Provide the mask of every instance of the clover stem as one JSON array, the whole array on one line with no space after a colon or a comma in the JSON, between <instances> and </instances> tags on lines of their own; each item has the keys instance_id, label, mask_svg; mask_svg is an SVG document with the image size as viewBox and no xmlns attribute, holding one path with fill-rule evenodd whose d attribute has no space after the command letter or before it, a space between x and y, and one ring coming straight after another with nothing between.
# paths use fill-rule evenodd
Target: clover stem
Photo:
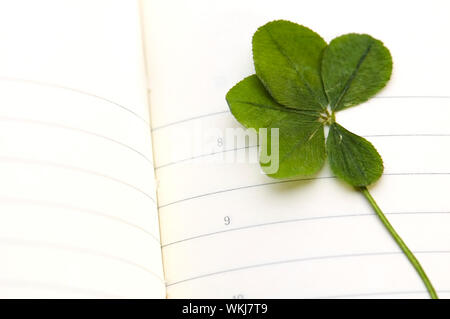
<instances>
[{"instance_id":1,"label":"clover stem","mask_svg":"<svg viewBox=\"0 0 450 319\"><path fill-rule=\"evenodd\" d=\"M402 250L419 275L427 289L432 299L438 299L438 296L434 288L425 272L420 263L395 230L386 217L371 195L366 187L360 187L360 190L364 195L380 219L383 224L389 232L398 245Z\"/></svg>"}]
</instances>

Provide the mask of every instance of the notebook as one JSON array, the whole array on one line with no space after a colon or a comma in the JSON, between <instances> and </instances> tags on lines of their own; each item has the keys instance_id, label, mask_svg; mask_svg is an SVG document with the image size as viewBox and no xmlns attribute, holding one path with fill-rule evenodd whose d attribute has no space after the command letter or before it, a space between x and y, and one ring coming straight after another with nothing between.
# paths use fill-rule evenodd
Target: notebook
<instances>
[{"instance_id":1,"label":"notebook","mask_svg":"<svg viewBox=\"0 0 450 319\"><path fill-rule=\"evenodd\" d=\"M370 190L382 209L424 267L441 298L450 297L450 109L450 59L448 1L409 1L407 7L403 3L382 0L364 5L359 1L251 1L114 0L23 1L1 1L0 10L0 298L427 298L425 287L361 194L335 179L327 166L310 179L274 180L262 174L258 165L256 144L243 136L235 141L226 140L226 129L241 127L230 113L224 95L237 82L254 72L250 39L257 28L270 20L285 19L310 27L327 41L349 32L367 33L383 41L394 58L393 76L387 87L367 103L338 113L336 120L348 129L370 140L384 158L385 174Z\"/></svg>"}]
</instances>

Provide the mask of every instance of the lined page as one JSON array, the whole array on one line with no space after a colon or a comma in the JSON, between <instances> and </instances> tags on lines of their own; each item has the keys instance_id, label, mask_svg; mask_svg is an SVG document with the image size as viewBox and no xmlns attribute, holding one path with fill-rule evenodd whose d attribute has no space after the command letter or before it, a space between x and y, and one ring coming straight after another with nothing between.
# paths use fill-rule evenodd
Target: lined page
<instances>
[{"instance_id":1,"label":"lined page","mask_svg":"<svg viewBox=\"0 0 450 319\"><path fill-rule=\"evenodd\" d=\"M404 298L428 297L424 286L412 267L383 227L362 195L335 179L327 166L318 175L306 180L273 180L261 174L257 163L251 161L256 151L254 143L229 146L224 139L225 128L240 127L228 111L224 94L238 81L254 72L251 53L251 36L260 25L275 19L287 19L310 27L329 41L339 35L351 32L367 33L382 40L391 51L394 61L394 73L388 87L368 103L337 113L337 121L350 130L369 139L381 153L385 164L385 175L370 190L395 227L423 264L441 297L450 297L450 234L450 202L447 197L450 186L450 93L448 84L450 44L444 40L450 25L446 15L450 8L445 1L409 1L408 6L390 1L377 2L376 6L363 6L357 1L228 1L145 1L145 28L156 173L159 183L159 209L168 297L177 298L215 297L228 298L292 297L321 298L367 297ZM248 162L230 163L226 158L230 155L248 155Z\"/></svg>"},{"instance_id":2,"label":"lined page","mask_svg":"<svg viewBox=\"0 0 450 319\"><path fill-rule=\"evenodd\" d=\"M0 255L3 261L0 266L0 296L4 298L29 297L88 298L165 297L159 233L143 51L138 6L136 1L7 1L0 5L0 162Z\"/></svg>"}]
</instances>

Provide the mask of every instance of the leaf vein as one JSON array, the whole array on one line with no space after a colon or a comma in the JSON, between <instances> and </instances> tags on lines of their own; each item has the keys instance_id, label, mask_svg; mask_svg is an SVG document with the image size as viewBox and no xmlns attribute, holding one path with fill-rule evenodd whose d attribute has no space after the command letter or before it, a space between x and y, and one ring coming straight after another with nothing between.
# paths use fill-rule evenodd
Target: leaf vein
<instances>
[{"instance_id":1,"label":"leaf vein","mask_svg":"<svg viewBox=\"0 0 450 319\"><path fill-rule=\"evenodd\" d=\"M301 83L304 83L309 92L314 98L319 105L323 107L324 106L320 103L320 99L319 99L314 91L309 84L305 79L303 75L298 68L296 63L294 63L287 53L284 50L280 44L275 39L272 35L269 30L265 30L277 48L286 59L294 70ZM300 88L297 86L295 86L295 89L301 94Z\"/></svg>"},{"instance_id":2,"label":"leaf vein","mask_svg":"<svg viewBox=\"0 0 450 319\"><path fill-rule=\"evenodd\" d=\"M352 73L348 79L338 99L334 105L332 107L337 108L348 91L362 64L368 55L371 49L373 43L369 43L368 47L366 49L360 58L355 69L354 69Z\"/></svg>"},{"instance_id":3,"label":"leaf vein","mask_svg":"<svg viewBox=\"0 0 450 319\"><path fill-rule=\"evenodd\" d=\"M278 108L263 104L253 102L249 101L235 100L231 102L246 104L247 104L258 107L277 111L289 113L293 113L315 117L316 120L320 115L318 112L311 110L304 110L296 109L288 107L282 107Z\"/></svg>"}]
</instances>

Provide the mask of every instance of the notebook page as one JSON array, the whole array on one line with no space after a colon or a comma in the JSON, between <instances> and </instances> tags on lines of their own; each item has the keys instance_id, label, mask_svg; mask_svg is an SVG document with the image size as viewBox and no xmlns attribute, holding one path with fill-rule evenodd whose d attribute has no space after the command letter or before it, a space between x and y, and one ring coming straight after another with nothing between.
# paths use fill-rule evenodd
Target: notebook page
<instances>
[{"instance_id":1,"label":"notebook page","mask_svg":"<svg viewBox=\"0 0 450 319\"><path fill-rule=\"evenodd\" d=\"M212 297L235 298L280 297L428 297L425 288L414 270L385 230L362 195L335 179L327 166L310 180L276 181L261 174L257 163L228 162L227 155L254 158L255 144L230 145L223 134L226 128L241 127L230 114L224 98L227 91L238 81L254 72L251 53L251 38L256 28L271 20L286 19L306 25L320 34L328 41L339 35L351 32L367 33L382 40L391 51L394 61L394 72L388 87L368 103L337 113L337 120L348 129L364 136L374 144L384 159L385 175L370 189L373 195L403 238L421 261L441 297L450 297L450 238L448 232L450 205L447 194L450 185L450 129L447 122L450 117L450 94L448 83L450 44L444 40L450 28L446 15L450 8L445 1L409 1L407 7L399 3L382 1L373 6L363 6L357 1L205 1L155 1L144 1L145 28L156 173L159 181L159 209L168 297Z\"/></svg>"},{"instance_id":2,"label":"notebook page","mask_svg":"<svg viewBox=\"0 0 450 319\"><path fill-rule=\"evenodd\" d=\"M0 297L15 297L78 297L165 297L157 213L153 163L140 21L137 1L78 1L7 1L0 4L0 176L0 255L3 261L0 266Z\"/></svg>"}]
</instances>

